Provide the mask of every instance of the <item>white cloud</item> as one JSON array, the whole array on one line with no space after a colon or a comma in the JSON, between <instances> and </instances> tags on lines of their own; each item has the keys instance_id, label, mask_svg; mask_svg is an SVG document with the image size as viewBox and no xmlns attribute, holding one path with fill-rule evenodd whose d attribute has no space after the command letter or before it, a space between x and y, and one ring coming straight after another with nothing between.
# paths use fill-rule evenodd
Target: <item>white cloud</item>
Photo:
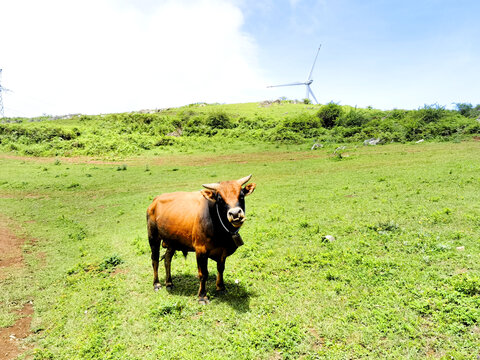
<instances>
[{"instance_id":1,"label":"white cloud","mask_svg":"<svg viewBox=\"0 0 480 360\"><path fill-rule=\"evenodd\" d=\"M194 102L228 102L254 100L256 89L265 89L265 82L256 63L257 48L254 40L242 31L243 15L240 9L231 2L218 0L182 1L167 0L156 2L145 0L139 2L106 0L63 1L59 0L8 0L0 4L0 33L9 35L2 38L0 50L0 68L3 68L3 85L15 91L4 98L7 116L21 115L32 116L44 113L58 114L78 112L87 113L100 113L182 105Z\"/></svg>"}]
</instances>

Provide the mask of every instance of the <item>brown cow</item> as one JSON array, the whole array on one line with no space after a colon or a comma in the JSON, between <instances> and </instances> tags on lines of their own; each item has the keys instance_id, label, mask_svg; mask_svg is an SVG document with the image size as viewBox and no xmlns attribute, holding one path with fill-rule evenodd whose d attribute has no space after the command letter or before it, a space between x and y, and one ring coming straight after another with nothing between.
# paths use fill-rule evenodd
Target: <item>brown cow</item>
<instances>
[{"instance_id":1,"label":"brown cow","mask_svg":"<svg viewBox=\"0 0 480 360\"><path fill-rule=\"evenodd\" d=\"M244 184L248 182L252 175L237 180L202 185L205 189L195 192L177 192L164 194L156 197L148 208L147 213L147 224L154 277L153 285L156 291L161 287L158 277L159 253L160 245L167 249L164 256L166 276L165 283L167 290L171 290L173 286L171 274L171 259L176 251L182 251L185 256L189 252L195 252L196 256L200 283L198 294L200 304L207 304L206 281L208 277L208 258L216 260L218 273L216 283L216 291L225 291L223 277L226 258L233 253L243 243L238 233L245 220L245 206L244 197L252 193L256 187L256 183L251 183L242 188Z\"/></svg>"}]
</instances>

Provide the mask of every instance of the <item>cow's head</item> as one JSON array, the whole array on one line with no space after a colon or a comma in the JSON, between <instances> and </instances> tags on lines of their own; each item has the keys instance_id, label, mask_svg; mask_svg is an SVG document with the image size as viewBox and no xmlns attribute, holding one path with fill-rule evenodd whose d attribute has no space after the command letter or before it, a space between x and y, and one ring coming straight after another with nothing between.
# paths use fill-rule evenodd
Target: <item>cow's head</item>
<instances>
[{"instance_id":1,"label":"cow's head","mask_svg":"<svg viewBox=\"0 0 480 360\"><path fill-rule=\"evenodd\" d=\"M247 184L245 187L241 187L248 182L252 175L250 175L238 180L221 182L219 183L205 184L201 185L207 189L201 191L202 195L209 201L215 202L221 218L226 218L231 225L235 228L240 228L245 220L245 204L244 197L252 193L257 185L254 183Z\"/></svg>"}]
</instances>

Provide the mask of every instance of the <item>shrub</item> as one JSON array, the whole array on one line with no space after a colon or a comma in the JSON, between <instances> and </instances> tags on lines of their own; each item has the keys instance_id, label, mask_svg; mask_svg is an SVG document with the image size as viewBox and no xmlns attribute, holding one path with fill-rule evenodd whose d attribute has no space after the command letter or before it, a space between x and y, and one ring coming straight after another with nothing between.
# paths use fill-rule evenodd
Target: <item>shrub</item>
<instances>
[{"instance_id":1,"label":"shrub","mask_svg":"<svg viewBox=\"0 0 480 360\"><path fill-rule=\"evenodd\" d=\"M237 128L248 130L256 129L260 127L261 123L259 121L255 121L255 120L251 118L241 117L239 120L239 122Z\"/></svg>"},{"instance_id":2,"label":"shrub","mask_svg":"<svg viewBox=\"0 0 480 360\"><path fill-rule=\"evenodd\" d=\"M342 107L334 102L331 102L321 107L317 113L317 117L321 120L322 126L328 129L334 127L337 123L337 119L341 116L342 112Z\"/></svg>"},{"instance_id":3,"label":"shrub","mask_svg":"<svg viewBox=\"0 0 480 360\"><path fill-rule=\"evenodd\" d=\"M209 114L205 122L206 125L213 129L230 129L234 127L234 124L230 117L227 113L223 112L217 112Z\"/></svg>"},{"instance_id":4,"label":"shrub","mask_svg":"<svg viewBox=\"0 0 480 360\"><path fill-rule=\"evenodd\" d=\"M368 118L365 113L359 110L355 109L351 109L350 111L344 114L337 120L338 124L347 127L356 127L361 126L367 123L369 119Z\"/></svg>"},{"instance_id":5,"label":"shrub","mask_svg":"<svg viewBox=\"0 0 480 360\"><path fill-rule=\"evenodd\" d=\"M405 128L388 113L384 118L371 120L364 126L362 128L363 139L375 137L376 138L380 138L386 142L394 141L401 142L406 141L405 134Z\"/></svg>"},{"instance_id":6,"label":"shrub","mask_svg":"<svg viewBox=\"0 0 480 360\"><path fill-rule=\"evenodd\" d=\"M406 110L394 109L392 110L387 112L385 118L388 119L392 119L396 121L402 120L405 116L406 116L407 112Z\"/></svg>"},{"instance_id":7,"label":"shrub","mask_svg":"<svg viewBox=\"0 0 480 360\"><path fill-rule=\"evenodd\" d=\"M155 141L154 146L171 146L175 144L176 140L176 138L172 136L163 136L159 138L158 138L156 142Z\"/></svg>"},{"instance_id":8,"label":"shrub","mask_svg":"<svg viewBox=\"0 0 480 360\"><path fill-rule=\"evenodd\" d=\"M420 121L421 122L425 123L429 123L438 121L444 117L445 115L446 117L447 112L444 107L438 105L438 104L435 104L431 105L424 105L424 107L419 109L415 114L415 115Z\"/></svg>"},{"instance_id":9,"label":"shrub","mask_svg":"<svg viewBox=\"0 0 480 360\"><path fill-rule=\"evenodd\" d=\"M299 134L287 128L285 128L281 126L275 128L268 131L268 135L267 138L269 141L287 143L297 143L301 142L302 138Z\"/></svg>"},{"instance_id":10,"label":"shrub","mask_svg":"<svg viewBox=\"0 0 480 360\"><path fill-rule=\"evenodd\" d=\"M319 118L313 115L305 113L298 114L300 115L285 118L280 125L284 128L295 132L302 133L306 134L308 137L308 130L321 128L321 122Z\"/></svg>"},{"instance_id":11,"label":"shrub","mask_svg":"<svg viewBox=\"0 0 480 360\"><path fill-rule=\"evenodd\" d=\"M423 132L423 128L421 122L414 112L409 112L407 116L402 120L402 124L405 130L405 140L409 141L418 140L424 137Z\"/></svg>"},{"instance_id":12,"label":"shrub","mask_svg":"<svg viewBox=\"0 0 480 360\"><path fill-rule=\"evenodd\" d=\"M188 120L183 128L183 133L188 136L189 135L205 135L207 134L209 129L206 125L203 118L200 116L194 116Z\"/></svg>"},{"instance_id":13,"label":"shrub","mask_svg":"<svg viewBox=\"0 0 480 360\"><path fill-rule=\"evenodd\" d=\"M56 126L48 126L43 124L37 125L26 126L18 124L10 125L4 124L0 124L0 138L5 139L7 138L11 140L16 141L22 137L25 143L30 144L34 144L52 140L52 139L57 138L68 141L76 138L82 133L76 128L68 129Z\"/></svg>"},{"instance_id":14,"label":"shrub","mask_svg":"<svg viewBox=\"0 0 480 360\"><path fill-rule=\"evenodd\" d=\"M372 109L352 109L330 102L316 110L300 105L293 106L289 103L282 103L290 115L285 116L278 113L283 110L268 112L259 109L244 113L229 112L216 108L212 111L198 110L194 107L182 108L149 114L131 113L90 116L83 115L75 117L67 124L76 123L78 128L71 127L60 121L54 122L47 118L35 119L8 119L0 124L0 150L33 156L123 155L138 154L146 150L161 146L173 146L180 151L211 148L211 137L216 136L218 140L232 138L242 138L242 141L300 143L313 138L319 141L363 141L368 138L380 138L386 142L393 141L413 141L421 139L451 139L458 142L462 134L480 134L480 121L475 120L480 113L480 104L475 107L470 104L459 103L455 112L438 105L427 105L417 110L398 110L384 111ZM167 136L177 129L181 129L181 137Z\"/></svg>"}]
</instances>

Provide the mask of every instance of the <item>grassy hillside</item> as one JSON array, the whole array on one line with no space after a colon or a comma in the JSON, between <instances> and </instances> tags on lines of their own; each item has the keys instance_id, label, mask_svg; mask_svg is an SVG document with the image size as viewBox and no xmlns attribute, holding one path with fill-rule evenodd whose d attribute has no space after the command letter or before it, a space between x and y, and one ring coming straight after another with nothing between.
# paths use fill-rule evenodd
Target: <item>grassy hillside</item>
<instances>
[{"instance_id":1,"label":"grassy hillside","mask_svg":"<svg viewBox=\"0 0 480 360\"><path fill-rule=\"evenodd\" d=\"M31 299L35 309L29 353L35 359L195 359L345 359L366 358L397 359L476 358L480 344L480 243L479 142L391 144L373 147L347 145L341 156L332 156L332 148L314 151L254 150L246 154L231 154L230 147L212 154L141 157L119 162L92 162L88 159L40 159L1 155L0 160L0 213L22 226L17 235L27 238L23 253L27 265L6 271L0 267L0 327L14 323L16 310ZM209 306L198 305L196 297L197 286L195 256L173 258L172 269L176 290L154 292L144 213L155 194L176 190L199 191L202 183L239 178L251 173L258 189L247 200L247 221L241 233L246 244L227 260L225 277L228 293L222 296L215 291L215 264L210 261ZM83 120L41 124L36 126L55 126L73 131L74 125L92 129L91 122L116 124L96 117ZM325 235L335 236L335 241L325 240ZM194 110L211 111L210 106Z\"/></svg>"},{"instance_id":2,"label":"grassy hillside","mask_svg":"<svg viewBox=\"0 0 480 360\"><path fill-rule=\"evenodd\" d=\"M416 141L421 139L430 140L458 140L480 132L480 122L474 118L475 112L450 111L435 105L409 111L401 110L382 111L373 109L358 109L334 104L316 105L291 103L287 101L270 103L257 103L222 105L218 104L196 104L178 108L160 110L152 113L133 113L98 115L93 116L79 115L66 119L8 119L0 123L0 150L24 155L41 156L120 156L144 154L153 154L215 152L226 147L243 151L255 151L259 145L268 148L290 144L300 145L304 149L311 147L314 142L331 143L361 143L366 139L375 137L381 139L382 143Z\"/></svg>"}]
</instances>

